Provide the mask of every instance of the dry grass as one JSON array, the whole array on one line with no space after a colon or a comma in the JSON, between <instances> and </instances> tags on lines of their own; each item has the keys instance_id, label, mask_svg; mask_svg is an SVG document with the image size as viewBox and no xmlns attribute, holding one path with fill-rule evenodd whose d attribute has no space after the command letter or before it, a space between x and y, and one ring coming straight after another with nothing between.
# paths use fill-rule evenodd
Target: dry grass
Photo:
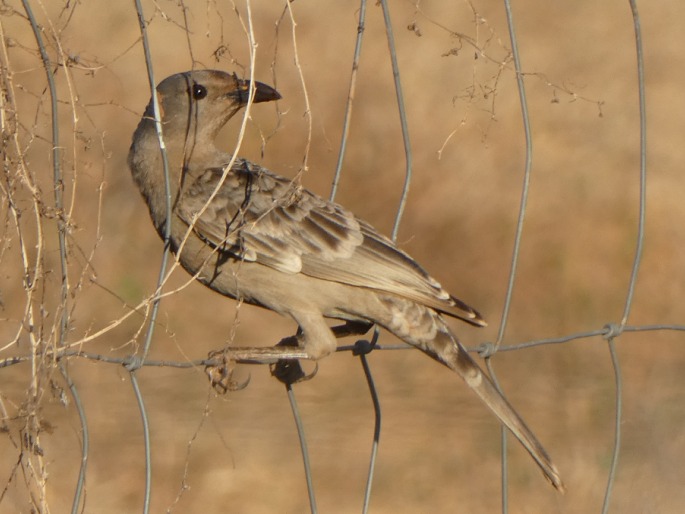
<instances>
[{"instance_id":1,"label":"dry grass","mask_svg":"<svg viewBox=\"0 0 685 514\"><path fill-rule=\"evenodd\" d=\"M515 12L531 111L535 150L529 209L506 343L591 330L621 319L636 236L639 143L634 40L628 3L517 3ZM509 45L500 2L479 2L477 24L467 2L422 1L418 12L410 1L391 5L414 155L415 174L399 241L452 291L480 309L491 322L483 331L454 325L469 345L495 339L504 297L520 191L525 148L512 66L501 67ZM34 6L53 58L57 56L54 32L70 62L71 95L64 67L57 68L67 213L70 282L68 343L75 343L120 319L153 292L162 249L124 163L131 136L149 96L136 17L131 3L92 3ZM153 466L152 512L307 512L306 491L294 427L284 391L263 367L251 367L252 384L242 392L216 397L200 370L144 369L138 373L151 422ZM414 351L376 353L371 358L383 406L383 433L371 512L495 512L499 507L499 426L451 374ZM56 344L60 280L52 179L49 97L34 38L18 1L10 0L0 10L3 38L3 92L10 78L15 96L3 99L2 233L0 243L0 359ZM603 500L613 441L614 394L612 369L605 341L596 339L497 355L494 362L503 386L554 456L569 488L565 497L553 492L521 449L511 444L510 512L597 512ZM650 175L646 246L630 323L683 323L685 198L683 127L683 2L660 0L640 5L646 53ZM612 504L614 512L680 512L683 504L683 346L679 332L623 334L618 341L624 388L623 444ZM69 511L80 457L79 421L72 404L62 405L63 379L49 361L34 371L28 363L1 369L0 513L31 512L31 504L53 513ZM351 131L338 200L389 233L404 173L398 117L380 8L370 4ZM325 360L315 380L296 387L308 435L320 512L360 511L372 430L371 406L358 362L346 353ZM92 435L85 512L140 511L145 474L140 419L125 369L112 365L71 359L67 367L82 396ZM326 196L336 162L356 28L356 4L298 1L291 4L297 23L297 49L311 104L312 137L304 185ZM309 128L287 15L275 32L284 5L273 1L252 5L258 50L255 77L276 85L284 98L277 106L255 106L241 154L293 177L303 161ZM151 357L179 361L200 358L234 338L240 345L269 344L294 331L292 322L248 306L239 306L193 284L163 301ZM231 5L186 1L189 35L176 2L145 3L157 79L193 67L214 67L246 74L249 58L245 35ZM142 341L145 317L135 314L79 347L98 354L127 355ZM225 148L233 148L237 122L223 134ZM443 28L474 38L482 54ZM32 292L23 283L25 269L37 275ZM170 289L187 283L180 271L171 278ZM22 244L30 263L22 265Z\"/></svg>"}]
</instances>

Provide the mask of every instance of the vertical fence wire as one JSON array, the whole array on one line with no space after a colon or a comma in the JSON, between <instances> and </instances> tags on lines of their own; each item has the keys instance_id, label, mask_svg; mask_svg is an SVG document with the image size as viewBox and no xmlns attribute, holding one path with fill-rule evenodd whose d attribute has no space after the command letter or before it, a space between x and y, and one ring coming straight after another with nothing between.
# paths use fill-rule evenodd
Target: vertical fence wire
<instances>
[{"instance_id":1,"label":"vertical fence wire","mask_svg":"<svg viewBox=\"0 0 685 514\"><path fill-rule=\"evenodd\" d=\"M497 337L493 350L486 358L486 364L496 386L501 392L490 357L496 352L503 340L507 325L517 272L526 211L527 207L533 158L533 144L525 85L519 52L513 13L510 0L504 0L504 4L513 60L525 139L525 161L518 217L516 226L506 293ZM508 449L507 444L508 430L502 425L501 430L501 484L502 510L503 514L508 513Z\"/></svg>"},{"instance_id":2,"label":"vertical fence wire","mask_svg":"<svg viewBox=\"0 0 685 514\"><path fill-rule=\"evenodd\" d=\"M635 250L623 315L619 326L610 325L610 333L607 337L609 350L615 378L615 401L614 440L611 462L602 509L602 514L608 514L610 501L617 471L621 445L622 433L621 427L623 406L622 401L622 381L620 363L615 344L615 339L625 327L631 310L634 292L641 261L644 241L646 209L646 187L647 177L646 156L647 146L646 106L642 41L640 17L635 0L629 0L633 22L636 51L636 63L638 86L640 152L639 161L639 198L637 235Z\"/></svg>"},{"instance_id":3,"label":"vertical fence wire","mask_svg":"<svg viewBox=\"0 0 685 514\"><path fill-rule=\"evenodd\" d=\"M335 198L342 171L351 120L353 104L355 95L358 71L361 54L362 43L365 29L367 0L361 0L359 10L357 33L355 44L355 48L352 63L352 68L344 116L341 140L338 157L331 188L329 198L332 202Z\"/></svg>"},{"instance_id":4,"label":"vertical fence wire","mask_svg":"<svg viewBox=\"0 0 685 514\"><path fill-rule=\"evenodd\" d=\"M647 121L644 73L644 63L642 43L642 35L639 11L638 10L636 0L629 0L633 21L634 35L636 47L636 64L638 87L639 117L639 139L640 143L639 172L639 207L637 231L634 259L629 282L624 311L621 322L621 329L626 325L631 309L635 287L642 257L644 241L646 211L647 157Z\"/></svg>"},{"instance_id":5,"label":"vertical fence wire","mask_svg":"<svg viewBox=\"0 0 685 514\"><path fill-rule=\"evenodd\" d=\"M611 335L608 339L608 345L612 366L614 371L615 391L615 409L614 432L614 441L611 462L607 480L602 508L602 514L607 514L609 510L610 501L618 465L620 452L621 438L622 402L622 381L620 368L620 364L615 344L615 337Z\"/></svg>"},{"instance_id":6,"label":"vertical fence wire","mask_svg":"<svg viewBox=\"0 0 685 514\"><path fill-rule=\"evenodd\" d=\"M412 166L413 160L408 126L400 77L400 73L391 17L387 0L380 0L383 13L383 17L392 69L394 86L401 129L405 163L404 181L400 199L398 203L396 214L391 234L392 241L396 241L402 217L406 204L412 177Z\"/></svg>"},{"instance_id":7,"label":"vertical fence wire","mask_svg":"<svg viewBox=\"0 0 685 514\"><path fill-rule=\"evenodd\" d=\"M155 328L161 300L160 294L166 271L171 248L170 244L171 232L171 191L168 159L164 140L160 106L156 90L156 81L154 73L152 55L148 38L145 18L141 0L135 0L135 7L142 40L143 49L152 101L154 119L163 166L164 184L164 192L166 200L166 220L164 228L164 242L161 262L159 267L155 297L152 301L151 310L141 356L131 355L131 359L127 366L131 383L139 410L143 435L145 459L145 480L143 506L143 513L147 514L150 508L152 481L152 466L150 432L149 422L144 400L138 381L136 372L144 362L150 349Z\"/></svg>"},{"instance_id":8,"label":"vertical fence wire","mask_svg":"<svg viewBox=\"0 0 685 514\"><path fill-rule=\"evenodd\" d=\"M153 60L147 33L147 23L145 19L141 0L135 0L137 18L140 30L146 68L151 95L155 127L158 139L163 168L164 182L164 192L166 200L166 219L164 227L164 243L162 256L157 279L156 295L152 302L150 316L143 346L142 357L137 357L133 359L129 369L134 370L145 360L150 348L161 301L160 295L166 272L170 252L171 234L171 205L172 201L171 194L168 158L163 133L163 126L161 120L161 110L156 89L157 83L154 72Z\"/></svg>"},{"instance_id":9,"label":"vertical fence wire","mask_svg":"<svg viewBox=\"0 0 685 514\"><path fill-rule=\"evenodd\" d=\"M376 328L371 342L359 341L356 343L354 352L359 356L365 375L370 396L372 400L374 411L374 421L373 440L369 458L369 464L363 504L362 510L362 514L367 514L370 503L377 456L380 439L382 420L382 413L381 406L371 368L368 362L367 355L373 350L377 343L380 331Z\"/></svg>"},{"instance_id":10,"label":"vertical fence wire","mask_svg":"<svg viewBox=\"0 0 685 514\"><path fill-rule=\"evenodd\" d=\"M63 347L66 340L69 316L69 306L68 302L69 292L65 214L63 204L64 183L61 166L62 163L57 89L53 72L54 66L49 57L42 35L42 29L39 27L28 0L22 0L22 4L31 27L41 58L43 68L45 72L50 96L50 108L52 147L52 156L54 199L55 210L57 214L57 228L60 268L60 296L59 307L60 311L57 348ZM72 514L78 511L84 486L88 460L89 434L86 415L76 385L71 378L65 362L59 362L58 367L68 387L78 415L81 431L80 439L81 443L81 456L71 509ZM35 396L40 393L35 391Z\"/></svg>"},{"instance_id":11,"label":"vertical fence wire","mask_svg":"<svg viewBox=\"0 0 685 514\"><path fill-rule=\"evenodd\" d=\"M499 346L504 338L508 320L518 266L522 238L532 171L533 149L533 143L530 125L530 120L524 79L519 52L514 20L510 0L504 0L508 30L510 38L512 58L514 63L515 73L525 140L525 161L518 216L516 226L506 292L497 338L495 345L495 351Z\"/></svg>"},{"instance_id":12,"label":"vertical fence wire","mask_svg":"<svg viewBox=\"0 0 685 514\"><path fill-rule=\"evenodd\" d=\"M297 431L301 451L310 508L310 513L315 514L318 512L316 501L316 497L313 482L313 477L308 448L307 440L301 415L293 389L292 384L286 384L287 393Z\"/></svg>"}]
</instances>

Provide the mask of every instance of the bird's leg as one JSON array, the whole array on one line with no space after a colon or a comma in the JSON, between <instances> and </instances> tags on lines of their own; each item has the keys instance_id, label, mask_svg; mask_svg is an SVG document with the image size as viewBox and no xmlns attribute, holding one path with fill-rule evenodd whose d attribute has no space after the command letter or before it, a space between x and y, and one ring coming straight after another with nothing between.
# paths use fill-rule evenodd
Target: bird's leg
<instances>
[{"instance_id":1,"label":"bird's leg","mask_svg":"<svg viewBox=\"0 0 685 514\"><path fill-rule=\"evenodd\" d=\"M223 349L210 352L208 356L210 360L220 356L240 364L272 364L282 359L311 359L304 349L292 344L288 345L284 342L276 346L264 347L227 347ZM291 336L281 341L292 340L295 336Z\"/></svg>"},{"instance_id":2,"label":"bird's leg","mask_svg":"<svg viewBox=\"0 0 685 514\"><path fill-rule=\"evenodd\" d=\"M232 377L237 364L270 364L274 366L279 362L298 362L297 359L305 359L309 357L303 348L298 347L296 336L292 336L283 340L278 345L271 347L227 347L223 349L211 352L207 355L209 361L205 367L205 371L213 388L219 393L224 394L229 391L243 390L249 383L249 378L243 382L238 382ZM288 339L294 340L294 344L285 344Z\"/></svg>"},{"instance_id":3,"label":"bird's leg","mask_svg":"<svg viewBox=\"0 0 685 514\"><path fill-rule=\"evenodd\" d=\"M297 358L285 357L275 364L271 365L271 371L272 375L282 382L288 384L309 380L315 376L318 370L318 364L312 373L306 374L303 370L299 361ZM367 322L359 321L347 321L342 325L330 327L330 330L336 339L353 335L361 335L367 332L371 328L372 324ZM280 347L284 346L289 347L295 346L304 347L304 335L301 327L295 336L291 336L283 339L275 346Z\"/></svg>"},{"instance_id":4,"label":"bird's leg","mask_svg":"<svg viewBox=\"0 0 685 514\"><path fill-rule=\"evenodd\" d=\"M299 328L297 334L284 338L274 346L268 347L229 347L209 353L208 358L212 361L218 360L220 362L207 364L205 371L208 376L213 387L221 393L243 389L248 385L249 379L243 383L237 382L232 378L236 363L249 364L269 364L273 375L280 381L290 384L311 379L316 373L318 366L311 374L305 374L298 360L312 358L303 347L303 331ZM347 321L343 324L329 328L336 339L351 336L365 334L373 325L367 322L359 321Z\"/></svg>"}]
</instances>

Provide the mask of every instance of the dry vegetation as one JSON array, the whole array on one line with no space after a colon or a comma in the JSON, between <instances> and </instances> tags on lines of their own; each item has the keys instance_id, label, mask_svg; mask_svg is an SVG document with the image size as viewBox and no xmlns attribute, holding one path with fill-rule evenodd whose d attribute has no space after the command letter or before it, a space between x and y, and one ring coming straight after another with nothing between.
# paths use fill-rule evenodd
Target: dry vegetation
<instances>
[{"instance_id":1,"label":"dry vegetation","mask_svg":"<svg viewBox=\"0 0 685 514\"><path fill-rule=\"evenodd\" d=\"M58 218L68 223L68 327L64 342L92 353L124 357L141 345L145 328L145 302L154 291L162 247L124 164L131 135L150 96L135 10L132 2L32 2L57 76L64 211L55 211L50 126L50 98L34 37L19 0L6 0L0 5L3 171L0 198L0 359L35 353L35 360L0 369L0 513L69 511L80 460L80 423L62 376L49 355L59 340L61 312ZM526 78L535 149L533 177L515 293L505 343L565 335L621 321L636 237L639 149L635 44L628 2L515 2L517 30ZM469 2L391 2L414 158L414 179L399 236L400 243L451 290L481 310L491 322L487 330L455 326L468 345L495 340L506 287L524 163L524 138L501 2ZM264 367L250 367L251 383L246 390L217 397L200 369L145 368L138 373L151 424L153 480L152 512L302 513L308 509L299 448L285 393ZM383 431L371 511L378 513L496 512L499 507L499 429L495 421L452 375L414 350L370 355L383 407ZM253 2L252 11L257 46L255 77L280 89L282 102L254 107L241 154L294 177L304 160L310 119L312 136L303 183L326 196L336 162L357 26L356 2L292 2L295 29L281 2ZM510 512L599 512L604 494L613 443L614 379L606 341L597 338L496 355L493 361L503 386L554 456L569 489L563 497L548 486L523 450L510 444ZM683 2L671 0L642 1L649 125L649 175L646 245L629 324L683 323L685 226L684 133ZM622 335L618 340L624 387L623 443L612 501L613 512L680 512L685 502L683 475L685 404L682 333L661 331ZM338 200L389 233L405 173L398 118L380 6L369 8L349 142ZM325 360L315 380L296 386L308 437L321 513L360 511L373 425L371 404L358 361L345 352ZM73 358L64 363L82 398L91 434L85 513L140 512L145 478L141 421L126 370L114 365ZM159 0L144 3L157 79L194 67L218 68L248 75L245 3ZM224 299L193 283L163 300L150 358L174 361L197 359L229 342L243 345L270 344L293 332L294 324L270 313ZM224 147L233 148L238 122L224 132ZM174 273L166 290L186 285L185 273ZM296 49L311 109L309 117L294 53Z\"/></svg>"}]
</instances>

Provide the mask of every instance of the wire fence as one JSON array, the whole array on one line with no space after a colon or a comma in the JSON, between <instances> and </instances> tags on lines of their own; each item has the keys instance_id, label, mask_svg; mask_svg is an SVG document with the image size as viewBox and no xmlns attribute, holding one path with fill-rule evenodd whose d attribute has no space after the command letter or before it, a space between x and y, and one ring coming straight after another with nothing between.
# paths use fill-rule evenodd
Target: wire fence
<instances>
[{"instance_id":1,"label":"wire fence","mask_svg":"<svg viewBox=\"0 0 685 514\"><path fill-rule=\"evenodd\" d=\"M164 303L183 300L194 279L179 278L178 265L165 244L153 293L132 304L112 289L116 286L99 277L94 262L107 249L107 219L116 208L106 195L107 173L96 173L98 159L107 163L111 150L103 129L97 139L87 137L83 122L97 128L104 121L98 107L114 107L120 112L137 108L131 104L91 103L80 94L73 74L113 73L114 63L127 59L144 61L157 121L160 113L154 87L161 79L158 62L164 50L149 40L148 31L163 24L176 41L185 39L191 68L208 67L197 50L197 37L219 37L214 56L218 67L238 67L246 78L264 80L256 73L269 45L273 49L270 67L276 88L285 75L283 61L290 62L287 73L300 83L304 147L294 180L310 181L317 118L310 96L317 95L305 77L314 72L300 48L327 25L321 19L313 28L301 2L286 2L278 8L272 42L263 37L260 7L248 1L227 7L234 19L230 24L213 2L172 5L134 3L139 32L119 54L93 57L90 52L68 50L73 34L86 29L71 22L82 6L68 2L55 6L24 0L20 3L7 2L0 12L3 158L2 205L4 221L0 258L3 273L2 302L5 309L0 346L0 372L8 377L0 390L4 460L0 477L0 512L57 512L51 487L57 457L47 450L53 428L45 412L55 400L79 418L75 429L79 442L78 475L70 478L70 512L105 512L98 499L87 492L93 480L91 438L99 438L81 396L93 383L73 369L78 360L114 365L124 370L138 407L145 471L139 510L155 511L152 501L158 470L153 450L156 431L141 378L151 368L206 370L220 374L218 381L225 391L248 385L234 382L226 363L251 362L238 346L238 306L227 348L206 358L156 358L165 351L154 346L173 329L160 317ZM504 295L496 337L471 349L484 358L489 375L497 382L494 361L501 353L570 343L586 339L606 341L614 383L614 405L602 415L613 417L612 456L601 472L588 477L591 487L575 476L568 477L570 504L563 497L539 500L564 512L575 512L573 485L602 491L601 513L611 511L615 483L621 472L625 387L617 345L626 333L660 333L685 330L685 325L662 323L631 324L647 229L647 115L643 44L639 11L634 1L623 7L632 14L637 117L626 122L639 128L639 143L633 165L620 179L629 186L633 241L629 252L632 258L626 291L613 296L624 305L619 321L607 320L589 330L571 330L564 335L510 343L509 326L524 253L524 236L535 229L529 221L536 146L527 92L532 78L557 94L595 106L603 117L603 102L582 96L571 86L554 84L546 74L527 72L526 51L520 49L518 16L508 0L496 9L510 38L506 46L481 12L487 7L465 2L461 8L472 15L473 36L447 27L453 20L431 18L427 2L398 6L401 16L390 12L397 6L385 0L379 1L380 16L364 0L344 12L354 14L354 25L346 18L344 31L356 30L352 63L344 70L320 70L338 82L349 80L340 114L342 129L330 198L340 199L356 118L368 105L356 99L360 81L372 81L373 74L361 74L370 15L381 19L387 45L382 66L391 73L395 108L381 115L399 125L404 173L391 233L396 242L414 185L414 158L407 108L413 101L401 88L408 76L426 71L402 68L402 48L394 38L398 28L417 37L439 38L434 33L446 34L452 45L441 58L473 54L473 62L486 61L497 71L487 79L473 78L487 104L486 128L496 121L495 101L507 76L518 93L525 148L516 219ZM380 342L378 329L370 340L338 347L359 357L373 407L373 432L367 456L368 470L363 491L362 512L386 508L374 501L378 472L383 404L374 384L378 374L367 357L409 347ZM318 512L317 499L329 492L316 487L317 472L309 457L308 421L295 396L297 386L285 386L299 436L310 512ZM547 485L541 480L528 485L528 499L507 494L518 485L510 474L506 431L501 432L501 511L517 510ZM292 123L280 112L274 134L260 134L262 154L269 156L277 138L287 139L280 124ZM234 155L249 145L251 121L257 110L248 109L241 123ZM102 294L115 301L110 310L99 310L94 323L83 306ZM186 455L181 488L166 510L179 509L192 472ZM463 130L464 121L440 146L439 156ZM196 20L201 12L214 10L205 28ZM50 159L40 161L41 144L50 147ZM288 50L281 48L285 27L290 29ZM52 171L48 181L45 167L36 162L48 162ZM199 427L188 443L188 453L200 431ZM109 351L93 346L105 340ZM147 219L139 229L149 235ZM128 83L130 76L111 78ZM163 126L157 122L161 146ZM85 194L92 206L83 208ZM42 81L32 74L42 69ZM241 58L233 54L242 45ZM468 187L458 193L468 197ZM130 327L123 337L120 328ZM442 508L452 512L454 504Z\"/></svg>"}]
</instances>

